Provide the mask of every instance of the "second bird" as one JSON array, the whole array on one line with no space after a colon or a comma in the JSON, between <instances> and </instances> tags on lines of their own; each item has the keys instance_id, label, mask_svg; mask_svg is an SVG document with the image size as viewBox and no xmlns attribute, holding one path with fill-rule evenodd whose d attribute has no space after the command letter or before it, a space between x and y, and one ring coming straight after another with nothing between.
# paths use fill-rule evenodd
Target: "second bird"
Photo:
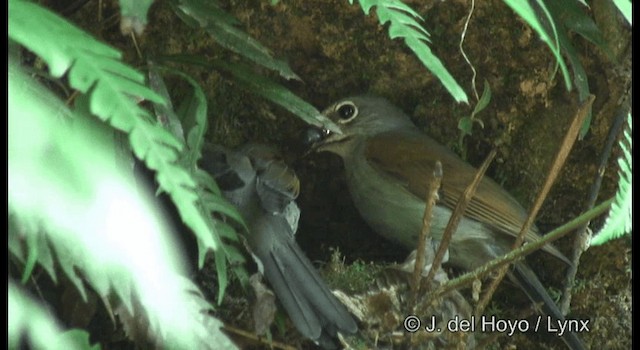
<instances>
[{"instance_id":1,"label":"second bird","mask_svg":"<svg viewBox=\"0 0 640 350\"><path fill-rule=\"evenodd\" d=\"M299 181L293 170L286 165L274 148L261 144L248 144L238 150L228 150L220 146L212 146L204 150L201 167L213 175L226 198L237 207L248 226L248 231L245 237L251 252L261 273L265 276L298 331L324 348L337 348L336 336L338 332L350 334L357 332L357 325L345 306L334 296L319 274L297 244L294 237L300 212L294 201L299 192Z\"/></svg>"}]
</instances>

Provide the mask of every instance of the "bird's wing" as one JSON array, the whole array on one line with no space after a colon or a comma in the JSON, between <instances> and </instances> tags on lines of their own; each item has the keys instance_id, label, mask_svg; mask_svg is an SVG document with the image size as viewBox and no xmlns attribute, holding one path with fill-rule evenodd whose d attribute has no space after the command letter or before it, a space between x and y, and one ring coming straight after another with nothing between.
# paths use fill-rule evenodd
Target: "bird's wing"
<instances>
[{"instance_id":1,"label":"bird's wing","mask_svg":"<svg viewBox=\"0 0 640 350\"><path fill-rule=\"evenodd\" d=\"M271 213L283 213L288 205L298 196L300 185L299 180L294 171L285 164L283 160L279 159L274 159L259 165L256 169L258 173L256 188L259 197L265 210Z\"/></svg>"},{"instance_id":2,"label":"bird's wing","mask_svg":"<svg viewBox=\"0 0 640 350\"><path fill-rule=\"evenodd\" d=\"M226 191L232 191L237 190L247 185L246 181L241 178L238 173L238 169L234 169L231 164L232 160L228 158L234 155L228 150L221 146L213 144L206 144L203 153L202 158L200 162L200 166L214 177L221 188ZM248 161L245 167L250 171L252 170ZM238 168L237 164L235 168Z\"/></svg>"},{"instance_id":3,"label":"bird's wing","mask_svg":"<svg viewBox=\"0 0 640 350\"><path fill-rule=\"evenodd\" d=\"M249 231L245 237L251 252L256 259L263 273L298 330L305 336L316 341L324 348L336 348L334 339L337 332L352 333L357 332L357 325L345 306L336 298L294 240L294 230L299 212L294 201L299 191L299 181L293 170L287 167L283 160L274 149L265 145L249 144L239 150L230 151L220 147L210 147L203 155L202 167L214 174L228 200L237 205L249 226ZM289 214L296 216L289 219Z\"/></svg>"},{"instance_id":4,"label":"bird's wing","mask_svg":"<svg viewBox=\"0 0 640 350\"><path fill-rule=\"evenodd\" d=\"M250 162L250 170L256 174L256 191L263 207L268 213L282 213L289 204L297 198L299 191L299 181L293 169L289 168L280 154L277 149L265 144L249 143L231 154L246 159ZM227 166L233 171L238 171L243 170L239 161Z\"/></svg>"},{"instance_id":5,"label":"bird's wing","mask_svg":"<svg viewBox=\"0 0 640 350\"><path fill-rule=\"evenodd\" d=\"M368 161L377 170L400 181L410 192L422 200L426 199L427 187L427 181L433 174L435 163L438 159L442 163L443 171L440 196L440 203L453 210L462 193L474 178L476 171L473 167L461 159L455 154L424 134L418 132L390 131L372 137L368 140L365 152ZM478 185L475 195L468 204L465 215L507 234L515 237L520 230L527 216L526 212L516 200L496 183L485 176ZM547 245L542 249L568 263L570 262L559 250L551 245ZM526 234L526 241L533 241L539 238L537 227L532 227Z\"/></svg>"}]
</instances>

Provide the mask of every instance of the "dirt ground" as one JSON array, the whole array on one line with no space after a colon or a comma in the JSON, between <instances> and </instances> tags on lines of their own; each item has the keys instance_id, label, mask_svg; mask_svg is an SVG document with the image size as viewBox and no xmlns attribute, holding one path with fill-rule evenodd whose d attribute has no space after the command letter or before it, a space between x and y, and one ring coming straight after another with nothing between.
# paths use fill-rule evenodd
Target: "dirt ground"
<instances>
[{"instance_id":1,"label":"dirt ground","mask_svg":"<svg viewBox=\"0 0 640 350\"><path fill-rule=\"evenodd\" d=\"M477 1L467 30L464 49L477 72L476 82L480 94L485 80L490 84L493 98L487 108L478 115L485 127L475 126L461 149L458 144L458 119L470 115L476 102L471 89L472 70L459 51L459 41L471 3L465 0L405 2L425 18L424 26L431 34L431 48L469 95L470 105L457 103L400 39L392 40L374 15L365 16L359 6L336 0L315 1L285 0L277 2L223 0L223 7L241 21L241 27L291 65L303 82L281 80L269 75L321 110L339 98L370 92L387 98L411 116L414 122L432 137L465 156L471 164L478 166L496 144L498 154L487 174L508 189L526 208L532 203L545 178L551 162L575 112L577 92L567 92L560 72L554 75L555 61L550 51L537 36L502 0ZM210 120L209 140L233 147L249 140L274 143L282 149L302 181L299 205L303 211L297 240L317 266L323 267L337 248L347 263L384 264L403 260L406 252L389 244L367 227L353 206L345 184L341 160L329 154L306 154L300 139L307 125L283 109L246 91L220 73L195 67L182 67L200 83L208 96ZM631 32L608 0L594 0L589 12L604 31L611 56L572 32L571 39L587 72L591 92L595 95L592 126L584 139L576 143L536 222L545 232L570 220L583 211L597 171L598 158L617 110L628 96L631 79ZM626 349L631 347L631 238L625 238L591 249L582 256L569 318L590 319L590 332L580 335L591 348ZM233 60L237 57L220 47L203 31L190 28L176 17L165 2L156 2L150 12L149 26L136 43L145 55L187 54ZM98 2L91 2L71 18L91 33L124 51L126 62L142 65L131 39L120 34L116 23L101 29L90 23ZM488 349L564 348L562 341L540 333L497 338ZM530 307L526 298L512 286L503 283L492 309L500 311L509 318ZM542 254L534 254L529 260L544 283L559 291L563 277L564 266ZM615 160L621 152L615 147L604 177L598 203L613 196L618 176ZM285 335L274 330L274 339L300 347L311 347L284 322ZM235 313L234 307L245 306L231 290L228 304L222 304L221 317ZM557 246L569 256L574 236L570 235L557 242ZM174 98L179 100L185 85L171 85ZM224 319L238 328L251 327L243 320ZM600 218L590 225L596 230L603 224ZM108 2L107 10L115 11L115 5Z\"/></svg>"}]
</instances>

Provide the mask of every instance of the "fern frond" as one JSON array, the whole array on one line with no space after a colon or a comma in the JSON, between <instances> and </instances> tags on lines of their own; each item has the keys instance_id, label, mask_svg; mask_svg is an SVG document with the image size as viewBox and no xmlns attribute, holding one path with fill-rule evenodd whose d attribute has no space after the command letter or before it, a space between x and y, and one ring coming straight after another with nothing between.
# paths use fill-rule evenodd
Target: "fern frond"
<instances>
[{"instance_id":1,"label":"fern frond","mask_svg":"<svg viewBox=\"0 0 640 350\"><path fill-rule=\"evenodd\" d=\"M203 333L217 332L216 336L225 337L219 330L219 323L202 331L200 308L193 308L192 292L185 291L184 261L160 217L153 209L152 200L145 198L132 180L130 174L113 164L115 143L110 131L90 116L68 111L60 101L22 72L10 61L9 78L9 103L8 192L9 215L13 221L9 235L9 248L12 254L22 260L29 254L49 272L52 263L50 250L54 251L58 265L75 285L86 300L85 281L103 298L115 294L127 310L132 311L136 300L140 303L152 334L163 344L170 344L170 348L203 348L203 344L208 344L208 337L202 338Z\"/></svg>"},{"instance_id":2,"label":"fern frond","mask_svg":"<svg viewBox=\"0 0 640 350\"><path fill-rule=\"evenodd\" d=\"M216 203L215 209L209 213L220 213L227 217L244 226L244 222L241 216L235 207L227 202L222 196L220 191L214 181L209 177L212 185L206 186L202 182L202 174L196 175L198 166L197 163L201 156L201 151L203 147L205 135L208 127L207 104L205 93L197 82L190 76L180 71L166 67L157 67L153 69L157 86L164 86L162 79L158 74L158 71L164 71L178 76L187 81L192 86L192 95L188 97L188 104L176 116L173 110L163 109L162 113L172 114L173 122L164 125L167 130L187 128L186 137L186 147L180 152L178 162L186 168L197 184L197 190L204 188L211 192L210 200ZM204 198L204 193L200 193L198 198ZM179 128L170 124L179 124Z\"/></svg>"},{"instance_id":3,"label":"fern frond","mask_svg":"<svg viewBox=\"0 0 640 350\"><path fill-rule=\"evenodd\" d=\"M72 350L99 350L101 346L97 345L91 346L89 342L89 336L87 332L80 330L74 330L63 332L57 321L51 317L47 310L41 306L24 292L9 279L8 288L8 349L20 349L21 339L26 338L33 349Z\"/></svg>"},{"instance_id":4,"label":"fern frond","mask_svg":"<svg viewBox=\"0 0 640 350\"><path fill-rule=\"evenodd\" d=\"M185 302L183 306L187 308L187 312L193 317L192 326L195 327L192 332L197 340L194 345L194 348L207 350L226 349L238 349L220 330L223 326L222 322L211 315L214 310L201 291L193 282L186 278L179 278L174 281L178 283L182 298ZM121 305L115 308L114 312L122 323L124 331L127 336L138 344L143 344L148 343L149 335L153 336L153 334L141 334L140 329L148 329L150 325L140 316L144 314L144 310L140 310L140 305L136 303L133 313L125 307ZM170 341L156 344L158 348L175 349L183 349L185 345L170 338Z\"/></svg>"},{"instance_id":5,"label":"fern frond","mask_svg":"<svg viewBox=\"0 0 640 350\"><path fill-rule=\"evenodd\" d=\"M166 71L179 76L190 84L193 92L189 95L188 102L181 111L178 111L180 120L187 131L186 139L187 151L181 159L188 169L196 169L198 160L202 157L201 151L203 147L205 134L208 128L208 118L207 114L208 110L207 101L204 91L196 81L188 75L176 70L172 70L164 68ZM239 218L234 218L237 222Z\"/></svg>"},{"instance_id":6,"label":"fern frond","mask_svg":"<svg viewBox=\"0 0 640 350\"><path fill-rule=\"evenodd\" d=\"M423 21L422 17L416 12L408 6L399 0L358 0L366 16L368 15L372 7L376 7L376 12L381 26L389 21L389 35L391 39L399 38L403 38L406 44L416 55L420 60L442 83L457 102L463 102L468 103L468 97L464 91L438 58L431 51L427 43L430 43L429 34L421 25L418 21ZM350 4L353 4L353 0L349 0Z\"/></svg>"},{"instance_id":7,"label":"fern frond","mask_svg":"<svg viewBox=\"0 0 640 350\"><path fill-rule=\"evenodd\" d=\"M632 25L632 4L631 0L613 0L614 3L618 9L623 15L629 24Z\"/></svg>"},{"instance_id":8,"label":"fern frond","mask_svg":"<svg viewBox=\"0 0 640 350\"><path fill-rule=\"evenodd\" d=\"M148 167L156 171L156 178L161 188L169 194L175 204L182 219L193 231L199 243L204 245L205 249L219 250L222 244L214 225L209 224L208 213L203 212L196 204L197 194L195 190L196 184L191 175L177 163L178 155L183 146L175 137L161 127L153 123L149 113L136 104L134 98L139 98L162 104L166 103L164 99L144 85L144 75L120 62L121 54L116 50L95 40L63 19L33 3L16 0L9 0L9 37L34 52L46 61L53 76L59 77L68 72L70 86L89 94L89 108L91 112L121 131L128 133L132 150L137 157L145 162ZM233 212L235 208L228 204L224 207L229 212Z\"/></svg>"},{"instance_id":9,"label":"fern frond","mask_svg":"<svg viewBox=\"0 0 640 350\"><path fill-rule=\"evenodd\" d=\"M195 179L197 184L196 191L198 195L196 205L210 229L221 237L237 243L238 237L234 229L226 223L213 218L212 213L219 213L241 225L243 229L247 229L243 219L234 206L230 206L209 174L200 172L197 163L200 158L204 142L204 137L208 127L207 102L204 92L198 83L191 77L183 72L165 67L157 67L150 70L150 76L154 70L154 79L159 89L165 91L164 84L158 70L168 72L179 76L191 85L192 91L181 111L176 115L171 108L162 109L163 113L169 114L174 121L165 125L168 130L177 129L176 124L180 125L180 131L183 127L187 129L186 138L186 148L180 153L178 162L190 171L190 175ZM216 257L216 266L218 281L218 303L222 302L224 291L228 284L227 263L228 261L237 277L242 281L247 279L247 274L244 267L245 260L243 255L231 245L221 244ZM198 265L203 267L208 250L208 246L198 240Z\"/></svg>"},{"instance_id":10,"label":"fern frond","mask_svg":"<svg viewBox=\"0 0 640 350\"><path fill-rule=\"evenodd\" d=\"M632 145L631 131L632 125L632 118L629 112L627 122L628 128L624 133L624 137L620 142L620 146L623 153L622 157L617 161L620 168L619 174L618 189L616 193L614 202L613 202L604 226L593 239L590 246L599 245L632 232L632 157L631 153Z\"/></svg>"},{"instance_id":11,"label":"fern frond","mask_svg":"<svg viewBox=\"0 0 640 350\"><path fill-rule=\"evenodd\" d=\"M539 34L544 43L545 42L552 52L562 72L567 90L572 90L571 78L561 52L561 44L558 37L558 33L553 18L545 5L543 0L537 0L534 2L541 13L540 14L548 23L550 27L549 32L545 29L536 12L529 1L511 0L502 0L526 22L530 25L532 29Z\"/></svg>"},{"instance_id":12,"label":"fern frond","mask_svg":"<svg viewBox=\"0 0 640 350\"><path fill-rule=\"evenodd\" d=\"M597 46L601 49L603 53L608 54L610 59L614 60L612 53L602 33L592 18L584 12L584 7L587 5L572 1L546 1L546 5L549 11L550 18L557 26L556 32L560 47L569 61L573 75L573 81L578 91L580 103L585 101L590 94L590 89L587 74L569 37L569 30L577 33ZM583 139L590 127L592 115L590 109L587 116L583 123L579 135L579 139Z\"/></svg>"},{"instance_id":13,"label":"fern frond","mask_svg":"<svg viewBox=\"0 0 640 350\"><path fill-rule=\"evenodd\" d=\"M268 78L255 73L251 68L244 64L240 63L230 64L221 60L207 60L200 57L189 55L172 55L159 57L159 60L176 62L197 65L208 68L222 70L232 74L236 82L249 91L265 98L281 106L299 117L308 124L330 130L339 133L341 132L338 126L329 119L321 114L315 107L300 98L285 87L273 81Z\"/></svg>"},{"instance_id":14,"label":"fern frond","mask_svg":"<svg viewBox=\"0 0 640 350\"><path fill-rule=\"evenodd\" d=\"M219 7L215 1L207 0L175 0L171 3L181 15L181 19L187 17L194 20L201 27L205 30L222 46L237 53L254 62L267 68L277 72L284 78L300 80L286 62L274 58L270 51L259 42L246 33L236 27L238 25L238 21ZM193 21L187 21L187 23L193 23Z\"/></svg>"},{"instance_id":15,"label":"fern frond","mask_svg":"<svg viewBox=\"0 0 640 350\"><path fill-rule=\"evenodd\" d=\"M166 129L182 143L185 144L185 137L183 127L174 109L169 93L160 73L161 67L157 67L155 63L150 60L148 62L148 67L149 87L155 92L161 96L166 103L153 103L154 112L158 123Z\"/></svg>"},{"instance_id":16,"label":"fern frond","mask_svg":"<svg viewBox=\"0 0 640 350\"><path fill-rule=\"evenodd\" d=\"M170 130L178 129L170 124L180 124L180 130L187 129L186 148L180 153L178 162L190 171L190 175L195 179L197 184L196 191L198 195L196 205L204 215L208 226L222 238L235 242L240 241L234 229L224 222L213 218L212 213L220 213L239 224L243 230L247 230L244 220L234 206L230 206L223 197L218 187L210 174L200 171L197 164L204 144L204 139L208 126L207 103L204 92L198 83L190 76L180 71L162 66L158 67L154 66L150 73L154 78L155 84L159 90L166 91L163 81L158 72L162 71L177 75L188 82L192 88L192 94L187 96L178 113L168 108L162 108L161 113L176 120L172 123L166 123L164 127ZM231 245L222 244L218 254L221 259L216 265L218 276L218 303L222 301L223 292L228 284L226 265L227 259L240 280L244 281L247 274L244 268L245 257ZM198 256L199 266L203 265L208 251L207 246L198 242Z\"/></svg>"}]
</instances>

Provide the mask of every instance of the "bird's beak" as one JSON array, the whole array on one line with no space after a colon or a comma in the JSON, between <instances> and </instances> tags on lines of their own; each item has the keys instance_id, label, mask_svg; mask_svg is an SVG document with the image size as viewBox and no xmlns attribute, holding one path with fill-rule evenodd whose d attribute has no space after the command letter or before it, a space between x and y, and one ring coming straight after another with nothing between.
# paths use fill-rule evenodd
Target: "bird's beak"
<instances>
[{"instance_id":1,"label":"bird's beak","mask_svg":"<svg viewBox=\"0 0 640 350\"><path fill-rule=\"evenodd\" d=\"M307 128L302 137L302 141L305 146L310 148L314 150L319 147L324 143L326 139L330 137L332 132L327 129L311 127L313 128Z\"/></svg>"},{"instance_id":2,"label":"bird's beak","mask_svg":"<svg viewBox=\"0 0 640 350\"><path fill-rule=\"evenodd\" d=\"M336 130L338 132L325 128L311 127L305 131L303 143L313 152L320 152L325 150L330 144L338 143L347 137L342 129ZM328 110L325 110L322 114L330 119L332 119ZM339 127L337 123L335 125Z\"/></svg>"},{"instance_id":3,"label":"bird's beak","mask_svg":"<svg viewBox=\"0 0 640 350\"><path fill-rule=\"evenodd\" d=\"M339 134L327 129L314 128L310 128L305 131L303 138L303 143L309 148L309 152L316 152L329 151L332 147L338 145L350 138L348 135L344 133Z\"/></svg>"}]
</instances>

